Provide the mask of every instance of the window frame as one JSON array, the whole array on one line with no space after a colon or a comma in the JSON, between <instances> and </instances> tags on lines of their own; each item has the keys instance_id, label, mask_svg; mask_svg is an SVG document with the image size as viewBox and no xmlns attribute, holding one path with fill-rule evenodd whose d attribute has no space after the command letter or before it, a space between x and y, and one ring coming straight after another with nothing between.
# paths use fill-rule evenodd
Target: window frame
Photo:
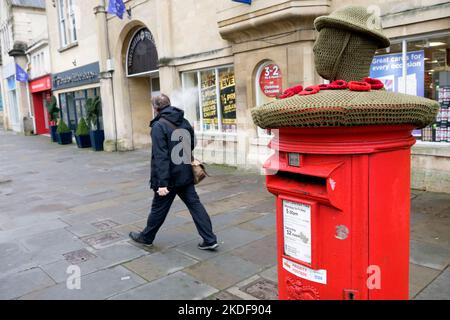
<instances>
[{"instance_id":1,"label":"window frame","mask_svg":"<svg viewBox=\"0 0 450 320\"><path fill-rule=\"evenodd\" d=\"M234 64L227 64L218 66L199 69L189 71L185 71L181 72L181 76L182 90L184 91L186 87L184 82L186 82L185 77L186 74L196 74L197 80L198 101L200 128L201 129L196 131L201 134L217 134L233 136L237 136L237 123L236 126L236 132L229 132L223 131L222 117L220 95L220 87L219 70L228 68L232 68L234 73L235 71ZM201 72L206 72L214 70L215 74L216 98L216 107L218 126L218 130L204 130L203 115L203 108L201 96Z\"/></svg>"},{"instance_id":2,"label":"window frame","mask_svg":"<svg viewBox=\"0 0 450 320\"><path fill-rule=\"evenodd\" d=\"M58 25L60 37L60 46L62 49L70 46L78 42L78 35L76 29L76 16L74 8L75 8L75 0L57 0Z\"/></svg>"},{"instance_id":3,"label":"window frame","mask_svg":"<svg viewBox=\"0 0 450 320\"><path fill-rule=\"evenodd\" d=\"M69 10L68 11L69 29L71 41L71 43L74 43L78 41L78 36L76 30L76 25L77 27L76 21L76 17L74 9L75 5L74 4L74 0L68 0L68 4L67 2L68 8Z\"/></svg>"}]
</instances>

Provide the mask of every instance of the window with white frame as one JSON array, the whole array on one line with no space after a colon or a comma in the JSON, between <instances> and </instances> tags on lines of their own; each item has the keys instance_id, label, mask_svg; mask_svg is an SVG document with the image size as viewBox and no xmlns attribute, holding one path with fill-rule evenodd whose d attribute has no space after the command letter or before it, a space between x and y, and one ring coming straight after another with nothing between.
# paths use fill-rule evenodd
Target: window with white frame
<instances>
[{"instance_id":1,"label":"window with white frame","mask_svg":"<svg viewBox=\"0 0 450 320\"><path fill-rule=\"evenodd\" d=\"M12 48L11 44L12 42L12 26L9 24L4 24L1 28L0 30L2 43L0 44L2 45L4 54L7 54Z\"/></svg>"},{"instance_id":2,"label":"window with white frame","mask_svg":"<svg viewBox=\"0 0 450 320\"><path fill-rule=\"evenodd\" d=\"M233 66L226 66L208 69L182 73L183 97L184 110L187 118L193 125L195 131L214 132L236 133L237 129L236 108L235 79L234 70Z\"/></svg>"},{"instance_id":3,"label":"window with white frame","mask_svg":"<svg viewBox=\"0 0 450 320\"><path fill-rule=\"evenodd\" d=\"M31 57L31 78L35 78L43 75L47 73L45 51L43 50L32 54Z\"/></svg>"},{"instance_id":4,"label":"window with white frame","mask_svg":"<svg viewBox=\"0 0 450 320\"><path fill-rule=\"evenodd\" d=\"M61 47L65 47L77 41L77 34L75 8L75 0L57 0L58 15L60 36L60 41Z\"/></svg>"}]
</instances>

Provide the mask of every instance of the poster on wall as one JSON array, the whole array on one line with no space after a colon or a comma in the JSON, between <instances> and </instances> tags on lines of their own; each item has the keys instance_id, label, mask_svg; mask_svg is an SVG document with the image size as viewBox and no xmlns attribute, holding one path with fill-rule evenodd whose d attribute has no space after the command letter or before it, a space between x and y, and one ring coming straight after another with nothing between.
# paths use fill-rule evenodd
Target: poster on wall
<instances>
[{"instance_id":1,"label":"poster on wall","mask_svg":"<svg viewBox=\"0 0 450 320\"><path fill-rule=\"evenodd\" d=\"M236 104L235 83L235 79L234 72L228 72L220 74L220 95L222 118L222 128L224 132L236 132Z\"/></svg>"},{"instance_id":2,"label":"poster on wall","mask_svg":"<svg viewBox=\"0 0 450 320\"><path fill-rule=\"evenodd\" d=\"M218 122L217 113L216 85L215 71L209 72L202 72L201 77L201 98L202 106L203 122L204 130L214 130Z\"/></svg>"},{"instance_id":3,"label":"poster on wall","mask_svg":"<svg viewBox=\"0 0 450 320\"><path fill-rule=\"evenodd\" d=\"M384 84L387 91L397 92L424 97L424 53L423 49L418 51L408 52L406 56L407 62L406 89L405 90L403 75L403 60L402 53L398 53L375 56L370 67L370 77L380 79Z\"/></svg>"},{"instance_id":4,"label":"poster on wall","mask_svg":"<svg viewBox=\"0 0 450 320\"><path fill-rule=\"evenodd\" d=\"M259 79L259 83L261 91L265 96L274 98L280 93L282 92L282 78L281 71L278 65L274 64L270 64L265 66L261 72Z\"/></svg>"}]
</instances>

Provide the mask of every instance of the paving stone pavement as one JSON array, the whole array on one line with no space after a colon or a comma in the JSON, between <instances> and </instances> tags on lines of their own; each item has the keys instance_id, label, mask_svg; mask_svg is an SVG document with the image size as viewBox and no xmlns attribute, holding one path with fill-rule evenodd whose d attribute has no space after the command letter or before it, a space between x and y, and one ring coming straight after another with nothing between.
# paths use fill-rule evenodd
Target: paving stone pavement
<instances>
[{"instance_id":1,"label":"paving stone pavement","mask_svg":"<svg viewBox=\"0 0 450 320\"><path fill-rule=\"evenodd\" d=\"M273 196L266 191L263 177L253 173L223 166L208 166L211 176L198 186L198 192L210 215L221 246L217 252L200 251L195 247L200 240L187 208L177 198L153 248L144 247L131 242L127 236L130 230L139 231L145 226L152 194L148 188L149 150L141 150L124 153L104 153L51 143L49 137L39 136L26 137L0 130L0 299L277 299L275 212ZM450 299L450 198L449 194L431 193L412 190L410 297L420 299ZM67 285L77 270L69 269L73 265L78 265L81 277L81 290L68 290Z\"/></svg>"}]
</instances>

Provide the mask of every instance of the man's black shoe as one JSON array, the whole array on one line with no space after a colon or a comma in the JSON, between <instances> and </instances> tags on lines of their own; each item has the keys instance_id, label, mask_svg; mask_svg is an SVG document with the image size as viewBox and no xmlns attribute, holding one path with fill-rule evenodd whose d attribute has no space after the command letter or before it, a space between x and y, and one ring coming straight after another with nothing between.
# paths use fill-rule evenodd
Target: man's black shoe
<instances>
[{"instance_id":1,"label":"man's black shoe","mask_svg":"<svg viewBox=\"0 0 450 320\"><path fill-rule=\"evenodd\" d=\"M198 243L198 248L201 250L214 250L219 246L217 242L216 242L209 244L208 244L204 242L203 242L199 244Z\"/></svg>"},{"instance_id":2,"label":"man's black shoe","mask_svg":"<svg viewBox=\"0 0 450 320\"><path fill-rule=\"evenodd\" d=\"M142 237L141 233L135 232L130 232L129 235L130 238L136 242L144 245L148 247L152 247L153 246L152 242L150 242L146 240Z\"/></svg>"}]
</instances>

